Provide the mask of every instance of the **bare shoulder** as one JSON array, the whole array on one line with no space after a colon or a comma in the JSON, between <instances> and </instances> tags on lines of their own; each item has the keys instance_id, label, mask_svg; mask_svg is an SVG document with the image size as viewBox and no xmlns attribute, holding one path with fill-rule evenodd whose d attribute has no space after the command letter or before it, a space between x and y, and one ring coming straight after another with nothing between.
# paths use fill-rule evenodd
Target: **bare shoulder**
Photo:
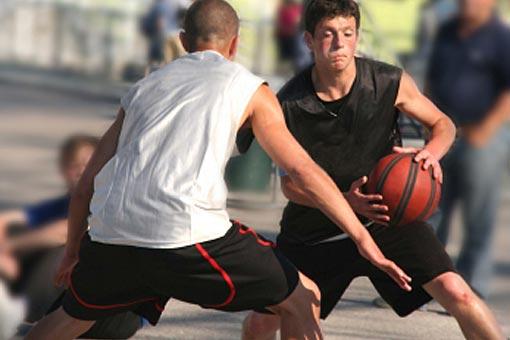
<instances>
[{"instance_id":1,"label":"bare shoulder","mask_svg":"<svg viewBox=\"0 0 510 340\"><path fill-rule=\"evenodd\" d=\"M395 104L397 106L401 105L410 100L417 97L422 95L416 84L414 80L407 72L403 71L400 82L398 93Z\"/></svg>"}]
</instances>

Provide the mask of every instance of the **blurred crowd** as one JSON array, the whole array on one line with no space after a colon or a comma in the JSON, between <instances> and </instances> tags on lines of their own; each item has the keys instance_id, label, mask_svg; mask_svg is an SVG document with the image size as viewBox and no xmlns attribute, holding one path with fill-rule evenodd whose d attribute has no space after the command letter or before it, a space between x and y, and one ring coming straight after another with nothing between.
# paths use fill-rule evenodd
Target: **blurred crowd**
<instances>
[{"instance_id":1,"label":"blurred crowd","mask_svg":"<svg viewBox=\"0 0 510 340\"><path fill-rule=\"evenodd\" d=\"M508 120L510 113L510 29L498 9L496 0L423 0L417 25L416 50L399 58L402 67L411 69L418 62L426 65L422 80L426 95L457 124L458 136L452 149L442 161L445 178L440 209L430 220L442 242L447 245L453 210L458 206L462 212L463 243L457 261L457 268L479 295L485 298L490 294L489 286L492 269L492 248L496 218L501 196L501 180L509 164L510 150L510 134ZM12 334L20 322L35 322L58 305L63 288L53 286L52 275L61 257L67 234L67 218L70 196L99 141L95 136L75 135L64 141L59 152L59 170L68 191L59 196L0 213L0 315L0 340ZM179 40L183 17L192 0L154 0L139 21L139 29L147 41L147 62L145 75L186 53ZM313 61L304 41L301 14L308 1L292 0L280 0L274 18L273 32L278 62L277 75L287 78L311 65ZM86 338L128 337L144 325L144 321L132 314L127 313L95 325ZM362 8L368 0L360 0Z\"/></svg>"}]
</instances>

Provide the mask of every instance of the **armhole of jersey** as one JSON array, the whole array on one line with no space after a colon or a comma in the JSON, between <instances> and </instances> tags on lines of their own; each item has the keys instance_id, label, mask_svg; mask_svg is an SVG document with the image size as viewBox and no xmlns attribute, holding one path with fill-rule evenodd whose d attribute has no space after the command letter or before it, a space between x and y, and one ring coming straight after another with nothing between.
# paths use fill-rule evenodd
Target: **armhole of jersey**
<instances>
[{"instance_id":1,"label":"armhole of jersey","mask_svg":"<svg viewBox=\"0 0 510 340\"><path fill-rule=\"evenodd\" d=\"M241 101L238 105L234 105L234 110L239 112L233 112L237 129L241 128L241 120L249 104L256 92L262 84L267 84L267 82L241 67L236 73L228 87L230 89L232 89L236 99Z\"/></svg>"},{"instance_id":2,"label":"armhole of jersey","mask_svg":"<svg viewBox=\"0 0 510 340\"><path fill-rule=\"evenodd\" d=\"M400 89L402 78L404 74L404 73L403 69L397 68L396 72L397 76L394 80L392 76L392 87L394 81L396 84L396 88L393 100L394 105L396 110L398 110L396 107L396 103Z\"/></svg>"}]
</instances>

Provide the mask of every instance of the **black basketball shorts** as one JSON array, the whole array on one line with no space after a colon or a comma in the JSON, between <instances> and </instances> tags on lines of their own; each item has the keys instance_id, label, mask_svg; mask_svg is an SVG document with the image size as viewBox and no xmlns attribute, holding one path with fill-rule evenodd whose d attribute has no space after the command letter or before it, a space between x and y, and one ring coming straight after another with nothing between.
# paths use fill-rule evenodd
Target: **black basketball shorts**
<instances>
[{"instance_id":1,"label":"black basketball shorts","mask_svg":"<svg viewBox=\"0 0 510 340\"><path fill-rule=\"evenodd\" d=\"M63 301L62 305L67 314L80 320L98 320L117 313L130 310L144 317L153 324L157 323L167 301L172 298L210 308L226 311L259 310L263 311L266 307L279 304L293 292L299 281L297 270L282 254L273 243L259 236L252 229L235 222L230 230L221 238L176 249L152 249L129 246L110 245L92 241L87 233L82 242L79 257L79 262L72 273L71 282Z\"/></svg>"},{"instance_id":2,"label":"black basketball shorts","mask_svg":"<svg viewBox=\"0 0 510 340\"><path fill-rule=\"evenodd\" d=\"M354 277L367 276L383 299L390 305L399 316L406 316L432 299L422 286L443 273L454 271L454 267L442 244L437 238L429 225L423 222L418 222L398 227L390 227L375 225L369 228L370 233L386 257L393 261L405 271L412 279L412 291L408 292L402 289L384 272L380 270L360 255L354 242L350 239L321 243L313 245L292 244L281 234L278 239L278 246L288 259L304 274L314 281L321 291L321 317L326 318L335 307Z\"/></svg>"}]
</instances>

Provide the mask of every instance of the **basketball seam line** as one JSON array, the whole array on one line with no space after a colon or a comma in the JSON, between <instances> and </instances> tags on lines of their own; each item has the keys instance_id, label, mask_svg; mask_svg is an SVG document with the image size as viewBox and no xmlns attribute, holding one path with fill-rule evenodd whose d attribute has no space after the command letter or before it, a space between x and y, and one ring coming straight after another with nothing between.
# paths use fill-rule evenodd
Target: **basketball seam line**
<instances>
[{"instance_id":1,"label":"basketball seam line","mask_svg":"<svg viewBox=\"0 0 510 340\"><path fill-rule=\"evenodd\" d=\"M414 189L414 185L416 181L416 177L419 164L411 160L411 166L410 173L408 176L404 190L403 196L400 201L395 214L395 218L392 224L397 225L403 217L404 211L408 204L412 193Z\"/></svg>"},{"instance_id":2,"label":"basketball seam line","mask_svg":"<svg viewBox=\"0 0 510 340\"><path fill-rule=\"evenodd\" d=\"M409 154L401 154L394 159L387 165L382 174L376 186L376 193L380 193L388 176L390 172L396 164L397 163L402 159L408 155Z\"/></svg>"},{"instance_id":3,"label":"basketball seam line","mask_svg":"<svg viewBox=\"0 0 510 340\"><path fill-rule=\"evenodd\" d=\"M432 205L435 199L436 192L436 188L435 181L433 177L433 173L432 168L429 168L429 172L431 176L431 191L428 202L427 203L424 209L417 219L418 220L422 220L429 214L432 207Z\"/></svg>"}]
</instances>

